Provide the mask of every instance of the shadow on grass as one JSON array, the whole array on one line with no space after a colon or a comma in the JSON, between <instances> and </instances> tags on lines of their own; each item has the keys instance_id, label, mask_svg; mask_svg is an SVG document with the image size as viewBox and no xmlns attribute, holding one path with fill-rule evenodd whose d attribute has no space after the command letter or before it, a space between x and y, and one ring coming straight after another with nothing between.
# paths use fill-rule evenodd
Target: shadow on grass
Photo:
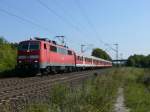
<instances>
[{"instance_id":1,"label":"shadow on grass","mask_svg":"<svg viewBox=\"0 0 150 112\"><path fill-rule=\"evenodd\" d=\"M17 73L15 69L11 69L13 70L9 70L1 72L0 73L0 78L4 78L13 77L17 77Z\"/></svg>"}]
</instances>

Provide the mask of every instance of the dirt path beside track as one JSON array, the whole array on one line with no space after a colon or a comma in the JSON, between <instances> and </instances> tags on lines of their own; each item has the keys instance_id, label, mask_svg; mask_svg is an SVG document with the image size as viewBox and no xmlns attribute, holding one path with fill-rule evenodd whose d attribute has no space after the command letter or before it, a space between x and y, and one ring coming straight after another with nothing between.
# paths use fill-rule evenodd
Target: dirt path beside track
<instances>
[{"instance_id":1,"label":"dirt path beside track","mask_svg":"<svg viewBox=\"0 0 150 112\"><path fill-rule=\"evenodd\" d=\"M115 112L129 112L129 108L128 110L124 103L124 96L123 89L121 86L118 90L118 96L116 100L116 102L114 106Z\"/></svg>"}]
</instances>

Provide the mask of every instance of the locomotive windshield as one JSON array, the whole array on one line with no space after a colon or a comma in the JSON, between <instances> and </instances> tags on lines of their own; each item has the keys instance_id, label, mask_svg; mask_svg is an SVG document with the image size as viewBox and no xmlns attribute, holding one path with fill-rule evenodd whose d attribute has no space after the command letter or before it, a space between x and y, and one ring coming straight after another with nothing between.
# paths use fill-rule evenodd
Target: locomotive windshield
<instances>
[{"instance_id":1,"label":"locomotive windshield","mask_svg":"<svg viewBox=\"0 0 150 112\"><path fill-rule=\"evenodd\" d=\"M27 42L29 43L25 42L27 43L21 43L19 46L19 50L38 50L39 48L39 43L33 43Z\"/></svg>"}]
</instances>

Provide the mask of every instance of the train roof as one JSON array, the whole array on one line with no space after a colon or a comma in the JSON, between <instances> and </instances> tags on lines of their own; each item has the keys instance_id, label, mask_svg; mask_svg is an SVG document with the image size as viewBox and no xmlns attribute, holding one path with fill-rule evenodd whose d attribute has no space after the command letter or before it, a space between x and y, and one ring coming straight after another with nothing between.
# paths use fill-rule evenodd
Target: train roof
<instances>
[{"instance_id":1,"label":"train roof","mask_svg":"<svg viewBox=\"0 0 150 112\"><path fill-rule=\"evenodd\" d=\"M79 56L89 58L101 61L110 62L112 62L101 58L100 58L88 55L82 54L77 54L77 56Z\"/></svg>"},{"instance_id":2,"label":"train roof","mask_svg":"<svg viewBox=\"0 0 150 112\"><path fill-rule=\"evenodd\" d=\"M46 38L41 38L35 37L34 39L24 40L26 41L22 41L19 43L32 42L46 42L57 47L59 47L63 48L67 50L69 50L73 52L75 52L75 51L67 46L64 45L60 45L55 42L57 41L53 41Z\"/></svg>"},{"instance_id":3,"label":"train roof","mask_svg":"<svg viewBox=\"0 0 150 112\"><path fill-rule=\"evenodd\" d=\"M22 41L19 43L27 42L31 42L32 41L33 42L37 42L42 41L43 42L47 42L53 45L67 49L73 51L71 52L75 52L75 51L66 46L57 44L56 41L53 41L46 38L42 38L36 37L33 39ZM84 57L93 59L101 61L110 62L112 62L101 58L98 58L93 56L82 54L76 53L77 56L81 56L82 57L83 56Z\"/></svg>"}]
</instances>

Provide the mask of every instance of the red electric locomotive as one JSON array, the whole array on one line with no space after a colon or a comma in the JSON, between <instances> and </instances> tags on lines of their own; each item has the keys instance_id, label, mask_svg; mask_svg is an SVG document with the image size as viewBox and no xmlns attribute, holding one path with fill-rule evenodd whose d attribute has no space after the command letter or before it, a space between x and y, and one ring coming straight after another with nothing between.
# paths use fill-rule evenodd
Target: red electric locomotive
<instances>
[{"instance_id":1,"label":"red electric locomotive","mask_svg":"<svg viewBox=\"0 0 150 112\"><path fill-rule=\"evenodd\" d=\"M32 70L44 72L51 72L51 71L55 72L59 70L67 70L71 71L71 70L75 69L75 52L67 47L56 44L56 42L55 41L51 41L45 38L36 38L33 40L29 40L20 42L18 52L18 61L17 59L18 64L18 68L25 70Z\"/></svg>"},{"instance_id":2,"label":"red electric locomotive","mask_svg":"<svg viewBox=\"0 0 150 112\"><path fill-rule=\"evenodd\" d=\"M25 41L20 42L18 50L18 56L17 60L18 64L18 69L22 70L40 72L45 73L49 72L68 71L72 71L77 69L82 70L88 68L108 67L112 67L112 63L109 61L108 61L98 58L91 56L82 55L78 55L72 50L65 46L59 45L54 41L49 40L45 38L36 38L34 39L32 41L32 39Z\"/></svg>"}]
</instances>

